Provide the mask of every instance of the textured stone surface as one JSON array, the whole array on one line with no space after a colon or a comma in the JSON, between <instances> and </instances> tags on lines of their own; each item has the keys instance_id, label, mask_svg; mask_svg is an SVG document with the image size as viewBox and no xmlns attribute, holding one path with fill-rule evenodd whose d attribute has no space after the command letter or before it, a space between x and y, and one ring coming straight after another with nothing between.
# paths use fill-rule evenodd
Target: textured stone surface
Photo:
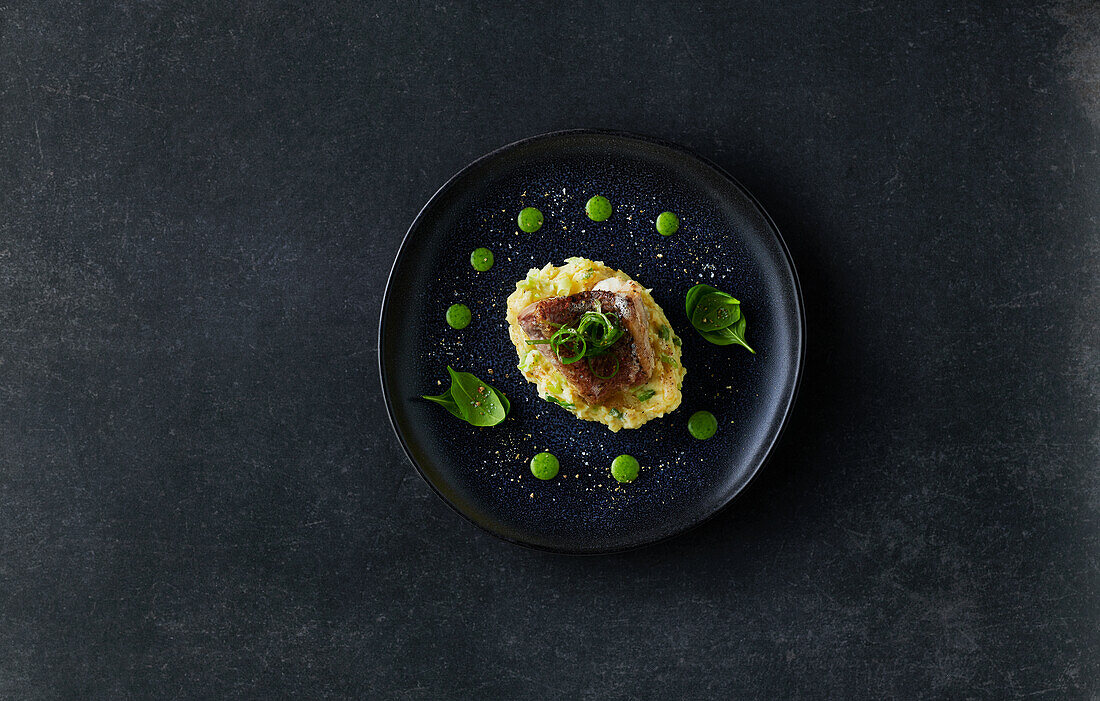
<instances>
[{"instance_id":1,"label":"textured stone surface","mask_svg":"<svg viewBox=\"0 0 1100 701\"><path fill-rule=\"evenodd\" d=\"M1100 442L1098 7L1091 3L968 5L924 1L891 11L877 3L730 3L725 10L594 3L581 13L550 4L300 3L306 7L221 3L43 2L0 5L0 649L2 698L251 697L377 698L1088 697L1100 693L1097 570ZM686 144L728 168L765 202L785 234L802 276L811 335L804 387L792 424L771 464L734 505L703 527L671 542L617 557L576 559L531 552L492 539L455 516L415 475L386 424L376 372L376 326L385 275L407 223L437 186L473 157L521 136L583 125L635 130Z\"/></svg>"}]
</instances>

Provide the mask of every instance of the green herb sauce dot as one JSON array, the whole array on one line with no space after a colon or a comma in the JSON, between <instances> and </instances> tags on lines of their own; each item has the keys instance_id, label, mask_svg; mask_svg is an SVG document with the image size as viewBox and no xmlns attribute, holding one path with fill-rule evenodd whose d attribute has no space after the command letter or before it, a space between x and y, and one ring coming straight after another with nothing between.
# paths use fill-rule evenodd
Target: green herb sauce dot
<instances>
[{"instance_id":1,"label":"green herb sauce dot","mask_svg":"<svg viewBox=\"0 0 1100 701\"><path fill-rule=\"evenodd\" d=\"M447 309L446 316L447 323L453 328L457 330L463 329L469 325L472 317L470 309L466 306L462 304L454 304Z\"/></svg>"},{"instance_id":2,"label":"green herb sauce dot","mask_svg":"<svg viewBox=\"0 0 1100 701\"><path fill-rule=\"evenodd\" d=\"M559 462L555 455L548 452L542 452L537 454L531 459L530 468L533 475L540 480L549 480L554 478L559 472Z\"/></svg>"},{"instance_id":3,"label":"green herb sauce dot","mask_svg":"<svg viewBox=\"0 0 1100 701\"><path fill-rule=\"evenodd\" d=\"M677 232L679 227L679 222L678 218L674 213L665 211L656 218L656 229L662 236L669 236Z\"/></svg>"},{"instance_id":4,"label":"green herb sauce dot","mask_svg":"<svg viewBox=\"0 0 1100 701\"><path fill-rule=\"evenodd\" d=\"M587 216L592 220L598 222L607 220L611 215L613 210L608 198L598 195L589 199L585 207Z\"/></svg>"},{"instance_id":5,"label":"green herb sauce dot","mask_svg":"<svg viewBox=\"0 0 1100 701\"><path fill-rule=\"evenodd\" d=\"M493 266L494 260L493 254L489 249L481 247L474 250L470 255L471 264L475 270L482 272L487 271Z\"/></svg>"},{"instance_id":6,"label":"green herb sauce dot","mask_svg":"<svg viewBox=\"0 0 1100 701\"><path fill-rule=\"evenodd\" d=\"M532 233L541 228L544 220L542 213L537 209L533 207L526 207L520 211L517 219L517 223L520 229L527 233Z\"/></svg>"},{"instance_id":7,"label":"green herb sauce dot","mask_svg":"<svg viewBox=\"0 0 1100 701\"><path fill-rule=\"evenodd\" d=\"M704 410L695 412L689 419L688 424L689 433L695 438L701 440L705 440L710 438L715 435L717 428L717 421L715 416L711 412Z\"/></svg>"},{"instance_id":8,"label":"green herb sauce dot","mask_svg":"<svg viewBox=\"0 0 1100 701\"><path fill-rule=\"evenodd\" d=\"M624 454L615 458L611 467L612 476L620 483L628 483L634 481L637 477L639 473L640 467L638 460L632 456Z\"/></svg>"}]
</instances>

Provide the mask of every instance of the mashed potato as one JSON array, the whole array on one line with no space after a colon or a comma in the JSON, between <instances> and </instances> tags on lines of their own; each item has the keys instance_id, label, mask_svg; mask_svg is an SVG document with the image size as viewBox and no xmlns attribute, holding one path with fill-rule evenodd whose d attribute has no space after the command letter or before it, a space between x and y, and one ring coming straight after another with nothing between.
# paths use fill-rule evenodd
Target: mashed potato
<instances>
[{"instance_id":1,"label":"mashed potato","mask_svg":"<svg viewBox=\"0 0 1100 701\"><path fill-rule=\"evenodd\" d=\"M640 296L649 314L649 338L656 359L652 375L646 383L618 393L602 404L590 404L573 391L565 379L540 353L524 342L528 339L517 321L518 313L530 304L550 297L570 295L590 290L602 280L613 277L629 281L630 277L599 262L573 256L560 267L548 264L541 269L531 269L507 300L507 318L510 336L519 356L519 368L526 379L536 385L540 397L562 405L579 418L606 424L613 432L625 428L637 428L649 420L675 410L681 404L681 387L686 370L682 366L680 344L664 313L646 289ZM648 395L648 389L654 393L650 398L640 402L637 394Z\"/></svg>"}]
</instances>

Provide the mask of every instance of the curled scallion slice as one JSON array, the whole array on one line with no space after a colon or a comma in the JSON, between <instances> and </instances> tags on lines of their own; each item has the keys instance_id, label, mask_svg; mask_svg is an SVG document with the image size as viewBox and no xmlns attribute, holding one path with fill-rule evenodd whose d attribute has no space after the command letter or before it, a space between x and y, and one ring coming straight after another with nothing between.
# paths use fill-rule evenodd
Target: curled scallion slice
<instances>
[{"instance_id":1,"label":"curled scallion slice","mask_svg":"<svg viewBox=\"0 0 1100 701\"><path fill-rule=\"evenodd\" d=\"M606 354L611 348L625 333L619 322L618 315L590 310L582 315L575 326L550 324L557 329L548 339L528 339L524 342L529 345L550 345L560 362L566 365L575 363L583 359L590 359ZM614 371L608 376L599 375L592 367L591 361L588 365L593 374L600 379L609 379L619 372L619 362L616 358Z\"/></svg>"}]
</instances>

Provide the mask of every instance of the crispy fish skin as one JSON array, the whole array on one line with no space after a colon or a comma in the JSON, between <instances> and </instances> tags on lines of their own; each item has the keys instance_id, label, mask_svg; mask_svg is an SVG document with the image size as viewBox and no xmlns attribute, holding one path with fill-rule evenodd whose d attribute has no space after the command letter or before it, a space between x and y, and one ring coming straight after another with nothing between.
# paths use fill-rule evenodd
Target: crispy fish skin
<instances>
[{"instance_id":1,"label":"crispy fish skin","mask_svg":"<svg viewBox=\"0 0 1100 701\"><path fill-rule=\"evenodd\" d=\"M643 289L637 282L618 278L607 278L594 285L593 291L607 291L616 294L617 313L634 342L636 358L645 376L637 382L643 382L651 376L655 362L655 355L648 334L650 320L648 311L640 296Z\"/></svg>"},{"instance_id":2,"label":"crispy fish skin","mask_svg":"<svg viewBox=\"0 0 1100 701\"><path fill-rule=\"evenodd\" d=\"M591 290L564 297L554 297L534 302L519 312L517 319L524 333L532 340L544 340L550 338L561 325L573 325L585 312L594 311L617 314L626 333L603 355L591 359L591 365L584 360L564 365L547 343L533 345L559 371L575 391L591 403L597 403L623 389L643 383L649 379L653 371L654 357L648 338L649 313L627 284L621 286L622 292L599 288L607 279ZM618 361L618 372L605 380L596 374L608 376L614 371Z\"/></svg>"}]
</instances>

